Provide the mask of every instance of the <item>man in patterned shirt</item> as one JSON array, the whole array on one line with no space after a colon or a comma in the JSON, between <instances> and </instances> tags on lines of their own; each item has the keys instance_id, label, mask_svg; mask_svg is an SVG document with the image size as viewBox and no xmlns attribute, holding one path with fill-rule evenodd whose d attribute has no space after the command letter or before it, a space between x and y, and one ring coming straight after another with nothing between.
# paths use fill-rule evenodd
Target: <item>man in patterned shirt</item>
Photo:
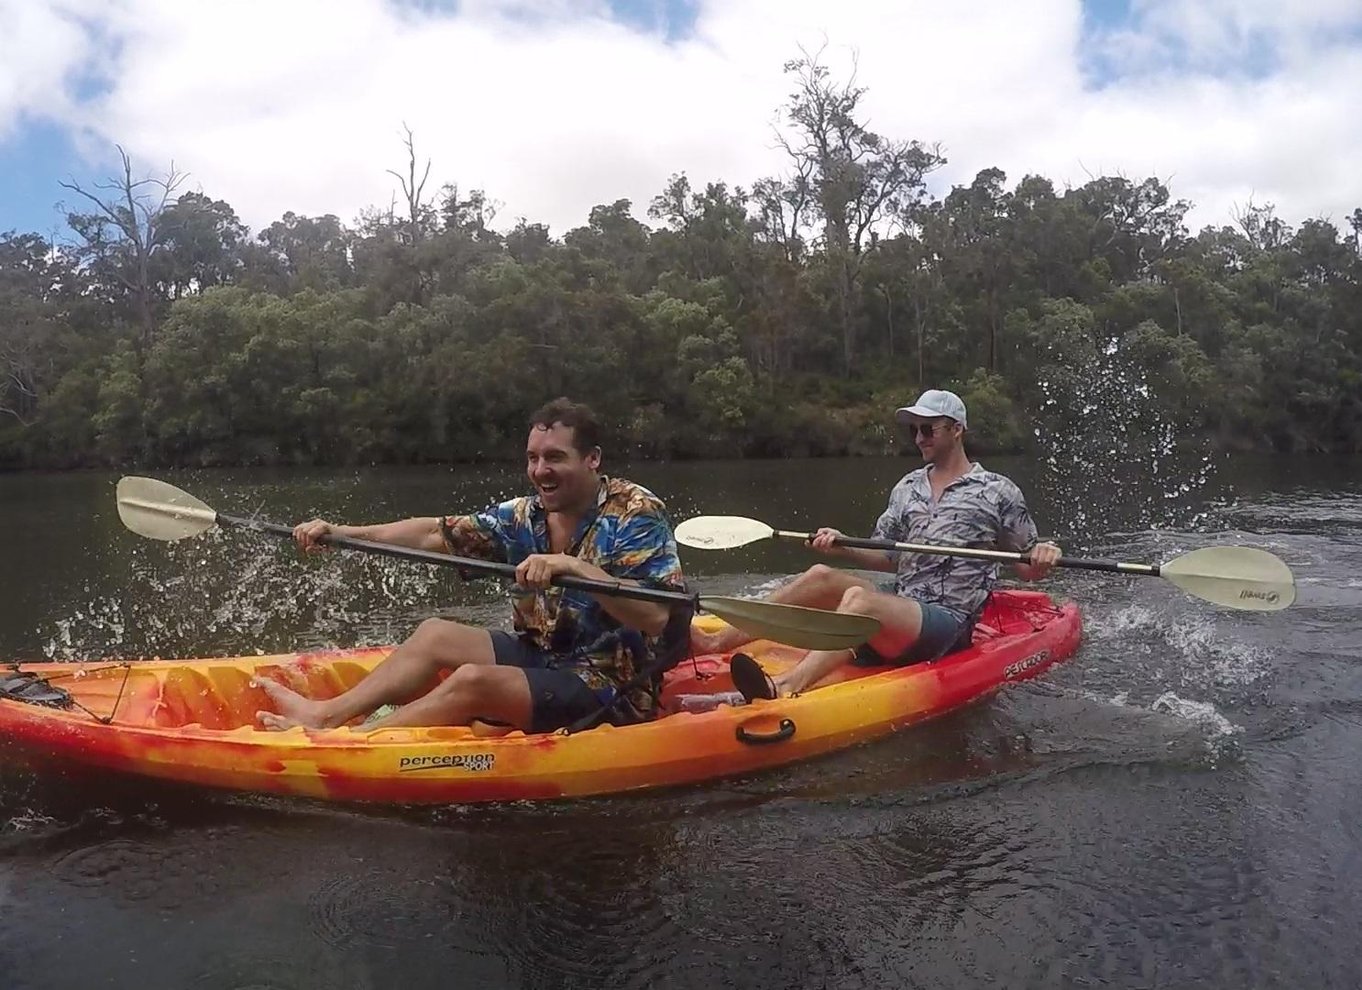
<instances>
[{"instance_id":1,"label":"man in patterned shirt","mask_svg":"<svg viewBox=\"0 0 1362 990\"><path fill-rule=\"evenodd\" d=\"M568 575L685 591L685 583L664 503L642 486L601 474L597 422L588 407L559 398L532 416L527 449L527 475L535 492L470 515L417 518L373 526L343 526L316 519L295 528L295 539L305 552L323 548L322 536L333 534L515 564L514 632L492 631L442 619L429 619L355 687L330 700L310 700L274 681L259 681L278 711L257 713L266 728L339 726L392 702L403 706L365 728L469 724L474 718L509 724L529 732L550 732L601 712L622 691L625 695L609 710L612 721L623 723L648 718L655 703L651 685L639 683L641 671L658 669L658 658L683 649L691 613L662 604L570 590L550 584L555 576Z\"/></svg>"},{"instance_id":2,"label":"man in patterned shirt","mask_svg":"<svg viewBox=\"0 0 1362 990\"><path fill-rule=\"evenodd\" d=\"M871 615L881 620L881 631L858 651L812 651L791 670L773 681L752 658L739 654L732 659L734 685L748 700L797 694L848 660L861 665L907 664L934 660L969 643L973 627L998 577L998 564L984 560L837 547L834 542L840 531L822 527L810 542L815 550L846 559L860 569L898 572L892 593L881 590L845 571L818 564L773 594L771 601ZM1012 481L969 461L963 446L968 420L964 403L952 391L928 390L911 406L896 409L896 421L910 432L926 464L897 483L873 533L875 538L895 541L1029 552L1029 563L1015 566L1023 580L1040 580L1062 553L1053 543L1040 543L1022 493ZM710 635L693 629L691 641L695 654L728 652L751 638L728 626Z\"/></svg>"}]
</instances>

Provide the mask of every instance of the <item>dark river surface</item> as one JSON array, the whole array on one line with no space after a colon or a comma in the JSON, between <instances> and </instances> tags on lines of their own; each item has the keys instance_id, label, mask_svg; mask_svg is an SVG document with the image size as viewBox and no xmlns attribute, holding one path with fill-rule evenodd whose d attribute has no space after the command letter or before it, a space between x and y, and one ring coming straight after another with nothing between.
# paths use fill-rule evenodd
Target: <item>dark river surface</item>
<instances>
[{"instance_id":1,"label":"dark river surface","mask_svg":"<svg viewBox=\"0 0 1362 990\"><path fill-rule=\"evenodd\" d=\"M668 791L548 804L433 808L359 808L214 793L114 777L70 777L22 769L0 748L0 988L763 987L1362 987L1362 665L1357 658L1362 597L1362 460L1233 458L1200 473L1157 464L1116 473L1100 463L1062 475L1037 461L980 458L1023 484L1042 529L1072 552L1154 562L1198 546L1259 545L1286 559L1298 577L1299 603L1274 614L1228 612L1189 597L1165 581L1060 571L1047 587L1083 605L1086 640L1075 658L1045 677L884 741L781 770ZM124 531L115 512L113 474L0 476L0 658L220 655L395 641L432 613L505 625L501 587L414 564L339 554L303 561L286 545L239 531L155 544ZM357 522L475 508L523 489L517 465L489 467L157 473L223 511L290 522L316 514ZM790 530L825 524L868 535L888 491L912 459L607 465L663 494L677 521L696 514L742 513ZM709 593L758 593L813 561L803 547L767 544L719 554L683 553L688 572Z\"/></svg>"}]
</instances>

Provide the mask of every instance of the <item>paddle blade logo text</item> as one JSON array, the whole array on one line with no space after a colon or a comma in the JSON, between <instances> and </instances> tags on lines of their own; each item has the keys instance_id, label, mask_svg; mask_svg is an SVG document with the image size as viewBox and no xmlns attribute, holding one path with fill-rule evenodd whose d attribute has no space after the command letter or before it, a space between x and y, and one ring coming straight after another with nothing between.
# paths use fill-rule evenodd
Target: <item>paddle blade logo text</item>
<instances>
[{"instance_id":1,"label":"paddle blade logo text","mask_svg":"<svg viewBox=\"0 0 1362 990\"><path fill-rule=\"evenodd\" d=\"M1238 597L1242 600L1255 600L1262 601L1269 604L1275 604L1279 599L1279 594L1274 591L1268 592L1258 591L1251 589L1243 589Z\"/></svg>"}]
</instances>

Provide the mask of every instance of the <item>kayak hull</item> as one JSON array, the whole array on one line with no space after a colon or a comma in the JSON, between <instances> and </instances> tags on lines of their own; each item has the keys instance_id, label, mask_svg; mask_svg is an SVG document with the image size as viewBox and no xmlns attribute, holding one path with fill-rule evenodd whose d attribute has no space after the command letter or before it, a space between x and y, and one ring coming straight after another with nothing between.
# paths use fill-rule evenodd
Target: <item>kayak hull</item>
<instances>
[{"instance_id":1,"label":"kayak hull","mask_svg":"<svg viewBox=\"0 0 1362 990\"><path fill-rule=\"evenodd\" d=\"M783 765L867 742L981 699L1009 682L1033 678L1074 653L1081 639L1081 620L1075 604L1057 606L1038 591L996 592L971 647L933 663L901 668L842 668L827 683L794 698L670 714L645 724L538 735L476 727L264 731L255 725L255 711L271 707L252 679L271 676L313 697L329 697L355 684L389 653L390 647L208 660L26 664L20 668L69 693L78 704L64 710L0 697L0 745L93 767L216 788L344 801L419 804L554 799L691 783ZM672 708L685 696L732 691L726 656L687 660L667 675L663 703ZM769 642L744 647L772 673L795 663L804 652Z\"/></svg>"}]
</instances>

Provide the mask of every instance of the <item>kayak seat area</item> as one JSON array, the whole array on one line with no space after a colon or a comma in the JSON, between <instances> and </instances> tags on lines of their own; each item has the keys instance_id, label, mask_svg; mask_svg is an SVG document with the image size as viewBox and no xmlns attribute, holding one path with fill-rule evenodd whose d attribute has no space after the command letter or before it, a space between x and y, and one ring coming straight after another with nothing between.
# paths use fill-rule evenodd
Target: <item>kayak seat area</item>
<instances>
[{"instance_id":1,"label":"kayak seat area","mask_svg":"<svg viewBox=\"0 0 1362 990\"><path fill-rule=\"evenodd\" d=\"M154 724L160 727L180 727L196 723L207 729L230 729L240 724L213 680L204 673L187 667L178 667L167 670L161 684L160 696L161 704L156 708Z\"/></svg>"},{"instance_id":2,"label":"kayak seat area","mask_svg":"<svg viewBox=\"0 0 1362 990\"><path fill-rule=\"evenodd\" d=\"M975 627L974 642L986 641L1012 635L1029 633L1042 626L1058 612L1045 592L1023 589L1009 588L1005 594L995 594L991 596Z\"/></svg>"},{"instance_id":3,"label":"kayak seat area","mask_svg":"<svg viewBox=\"0 0 1362 990\"><path fill-rule=\"evenodd\" d=\"M131 683L120 705L116 721L123 724L138 724L164 728L178 728L196 725L213 730L228 730L256 724L256 711L271 709L271 703L264 691L253 683L257 676L268 676L311 698L331 698L358 683L371 669L367 664L341 661L333 664L311 664L302 669L294 665L264 665L254 668L238 664L203 667L179 666L135 675L137 690Z\"/></svg>"}]
</instances>

